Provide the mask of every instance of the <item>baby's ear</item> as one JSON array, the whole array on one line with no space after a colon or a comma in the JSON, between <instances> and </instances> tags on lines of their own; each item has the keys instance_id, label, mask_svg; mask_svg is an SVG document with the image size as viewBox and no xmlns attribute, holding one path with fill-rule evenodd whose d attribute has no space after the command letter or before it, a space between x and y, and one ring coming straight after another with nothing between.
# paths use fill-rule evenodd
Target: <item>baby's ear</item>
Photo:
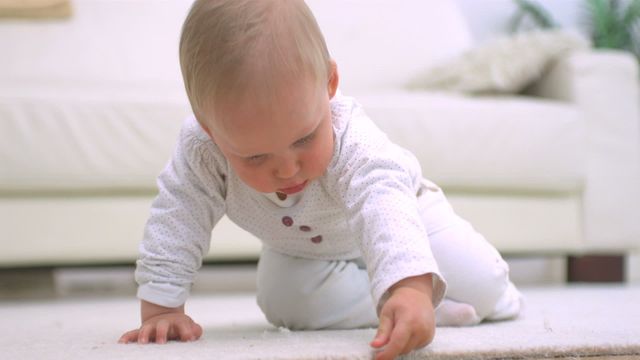
<instances>
[{"instance_id":1,"label":"baby's ear","mask_svg":"<svg viewBox=\"0 0 640 360\"><path fill-rule=\"evenodd\" d=\"M209 135L210 138L211 136L211 132L208 126L206 125L205 124L205 118L201 112L196 110L194 110L194 115L197 121L197 122L203 131Z\"/></svg>"},{"instance_id":2,"label":"baby's ear","mask_svg":"<svg viewBox=\"0 0 640 360\"><path fill-rule=\"evenodd\" d=\"M210 129L205 125L200 122L199 123L200 125L203 130L208 134L211 139L212 137L212 135Z\"/></svg>"},{"instance_id":3,"label":"baby's ear","mask_svg":"<svg viewBox=\"0 0 640 360\"><path fill-rule=\"evenodd\" d=\"M330 61L330 68L329 75L328 88L329 98L332 99L335 95L337 91L339 83L339 75L338 71L337 64L332 58Z\"/></svg>"}]
</instances>

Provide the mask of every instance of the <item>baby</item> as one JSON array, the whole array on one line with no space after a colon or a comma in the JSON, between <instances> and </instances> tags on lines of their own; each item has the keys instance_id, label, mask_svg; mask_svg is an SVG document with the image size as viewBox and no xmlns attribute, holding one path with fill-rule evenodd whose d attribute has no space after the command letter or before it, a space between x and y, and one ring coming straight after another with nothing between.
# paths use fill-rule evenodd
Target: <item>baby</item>
<instances>
[{"instance_id":1,"label":"baby","mask_svg":"<svg viewBox=\"0 0 640 360\"><path fill-rule=\"evenodd\" d=\"M264 242L258 266L257 302L270 323L293 329L346 329L377 326L377 333L370 345L377 349L377 359L391 359L431 343L437 325L463 326L516 317L521 308L521 295L509 280L508 267L496 250L465 221L455 214L439 187L423 178L416 157L391 141L374 124L355 100L340 94L338 67L329 55L323 36L310 10L302 0L196 0L183 26L180 48L182 74L194 115L184 122L175 154L158 179L159 192L146 227L136 271L142 322L140 328L124 333L119 342L163 343L169 340L197 340L203 329L186 314L183 308L203 256L208 252L212 229L223 215Z\"/></svg>"}]
</instances>

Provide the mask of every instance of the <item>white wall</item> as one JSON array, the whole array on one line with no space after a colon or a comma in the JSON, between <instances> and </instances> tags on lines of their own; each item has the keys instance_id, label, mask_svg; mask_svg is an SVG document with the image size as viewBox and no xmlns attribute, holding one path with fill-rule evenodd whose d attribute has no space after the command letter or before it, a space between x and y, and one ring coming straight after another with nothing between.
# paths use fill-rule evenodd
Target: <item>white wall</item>
<instances>
[{"instance_id":1,"label":"white wall","mask_svg":"<svg viewBox=\"0 0 640 360\"><path fill-rule=\"evenodd\" d=\"M515 13L517 8L512 0L455 0L458 4L467 19L476 42L482 42L494 36L508 33L508 25L510 20ZM583 20L584 16L584 0L535 0L545 8L562 27L572 28L584 30Z\"/></svg>"}]
</instances>

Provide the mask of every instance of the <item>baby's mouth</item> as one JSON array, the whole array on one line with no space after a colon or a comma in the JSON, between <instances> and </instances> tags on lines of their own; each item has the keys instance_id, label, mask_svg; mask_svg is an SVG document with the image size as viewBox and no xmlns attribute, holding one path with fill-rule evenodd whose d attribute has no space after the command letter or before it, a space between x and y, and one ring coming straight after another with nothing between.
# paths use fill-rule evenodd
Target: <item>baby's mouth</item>
<instances>
[{"instance_id":1,"label":"baby's mouth","mask_svg":"<svg viewBox=\"0 0 640 360\"><path fill-rule=\"evenodd\" d=\"M279 189L276 191L282 193L289 195L297 193L303 190L306 186L308 182L308 180L303 181L305 182L290 187Z\"/></svg>"}]
</instances>

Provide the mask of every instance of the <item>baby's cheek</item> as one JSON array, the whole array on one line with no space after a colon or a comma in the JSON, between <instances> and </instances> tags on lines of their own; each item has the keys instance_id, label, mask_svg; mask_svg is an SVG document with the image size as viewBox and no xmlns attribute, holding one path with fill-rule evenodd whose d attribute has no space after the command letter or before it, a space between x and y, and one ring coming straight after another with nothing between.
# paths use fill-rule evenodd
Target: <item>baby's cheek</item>
<instances>
[{"instance_id":1,"label":"baby's cheek","mask_svg":"<svg viewBox=\"0 0 640 360\"><path fill-rule=\"evenodd\" d=\"M322 176L326 170L328 163L325 156L319 156L317 155L312 157L305 162L309 165L306 170L308 176L315 178Z\"/></svg>"},{"instance_id":2,"label":"baby's cheek","mask_svg":"<svg viewBox=\"0 0 640 360\"><path fill-rule=\"evenodd\" d=\"M243 168L241 169L234 169L240 178L244 183L258 192L267 193L274 191L274 186L275 185L271 184L269 176L264 171L262 172L255 170Z\"/></svg>"}]
</instances>

